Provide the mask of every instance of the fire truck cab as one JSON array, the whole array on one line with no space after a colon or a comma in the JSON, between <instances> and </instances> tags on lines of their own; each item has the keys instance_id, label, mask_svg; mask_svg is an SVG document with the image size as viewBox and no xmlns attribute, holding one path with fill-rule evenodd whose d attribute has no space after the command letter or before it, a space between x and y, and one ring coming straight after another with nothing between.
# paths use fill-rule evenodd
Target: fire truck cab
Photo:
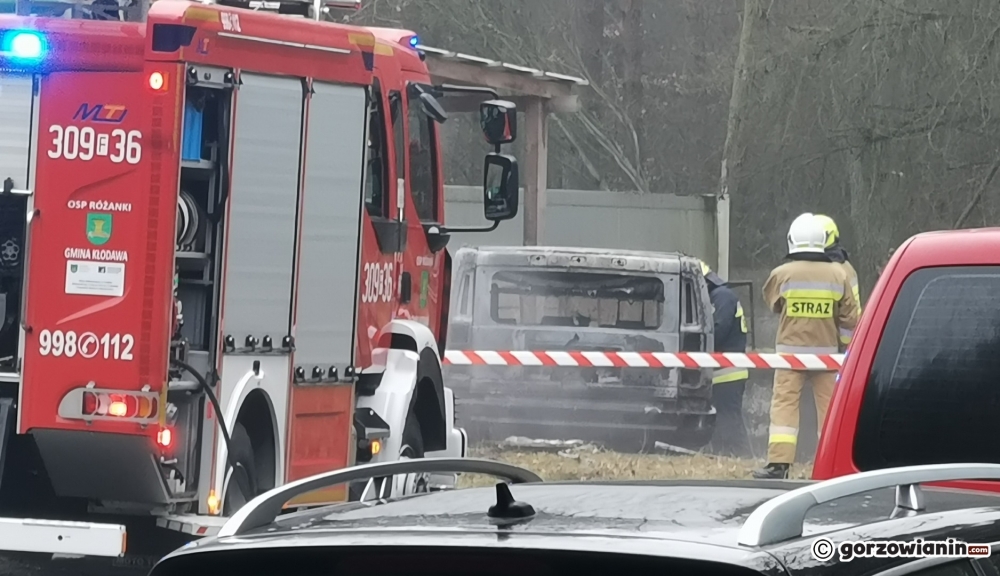
<instances>
[{"instance_id":1,"label":"fire truck cab","mask_svg":"<svg viewBox=\"0 0 1000 576\"><path fill-rule=\"evenodd\" d=\"M16 16L0 16L0 437L0 539L0 550L114 556L124 554L125 518L154 518L160 527L197 536L209 535L249 499L286 482L363 462L465 454L466 434L454 426L454 395L441 379L451 275L438 127L447 117L437 98L446 88L432 86L415 34L406 31L355 27L317 21L317 7L302 3L277 4L281 13L176 0L156 2L134 22L112 4L113 21L80 20L29 9ZM500 149L516 137L515 106L492 98L481 107L482 130L493 150L485 156L484 215L495 224L517 215L517 164ZM450 486L451 477L409 475L311 495L292 504L301 507L357 497L361 487L392 495Z\"/></svg>"}]
</instances>

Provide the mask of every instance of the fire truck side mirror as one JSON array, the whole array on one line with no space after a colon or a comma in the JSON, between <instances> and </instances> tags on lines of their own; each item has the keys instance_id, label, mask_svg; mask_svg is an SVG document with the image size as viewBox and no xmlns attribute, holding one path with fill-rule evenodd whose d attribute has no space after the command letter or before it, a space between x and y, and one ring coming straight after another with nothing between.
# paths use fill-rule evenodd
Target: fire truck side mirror
<instances>
[{"instance_id":1,"label":"fire truck side mirror","mask_svg":"<svg viewBox=\"0 0 1000 576\"><path fill-rule=\"evenodd\" d=\"M418 99L424 114L439 124L443 124L448 118L448 114L436 98L423 86L419 84L408 84L408 96L412 107L414 99Z\"/></svg>"},{"instance_id":2,"label":"fire truck side mirror","mask_svg":"<svg viewBox=\"0 0 1000 576\"><path fill-rule=\"evenodd\" d=\"M518 169L516 159L512 156L491 153L486 156L484 170L484 203L485 219L496 222L514 218L518 213L519 184Z\"/></svg>"},{"instance_id":3,"label":"fire truck side mirror","mask_svg":"<svg viewBox=\"0 0 1000 576\"><path fill-rule=\"evenodd\" d=\"M438 123L442 124L448 119L448 115L437 99L430 94L425 92L419 96L425 114Z\"/></svg>"},{"instance_id":4,"label":"fire truck side mirror","mask_svg":"<svg viewBox=\"0 0 1000 576\"><path fill-rule=\"evenodd\" d=\"M495 146L510 143L516 140L517 130L516 106L512 102L500 100L492 100L481 103L480 108L480 118L481 128L488 143Z\"/></svg>"}]
</instances>

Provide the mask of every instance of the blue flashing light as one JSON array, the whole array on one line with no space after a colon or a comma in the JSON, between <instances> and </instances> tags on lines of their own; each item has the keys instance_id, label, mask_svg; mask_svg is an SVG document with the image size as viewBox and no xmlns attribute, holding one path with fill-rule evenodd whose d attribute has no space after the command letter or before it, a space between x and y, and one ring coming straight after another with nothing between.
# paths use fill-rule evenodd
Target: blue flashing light
<instances>
[{"instance_id":1,"label":"blue flashing light","mask_svg":"<svg viewBox=\"0 0 1000 576\"><path fill-rule=\"evenodd\" d=\"M44 38L40 33L33 31L18 30L5 33L3 37L2 49L3 55L13 59L24 61L36 61L41 60L44 55L46 47L46 43Z\"/></svg>"},{"instance_id":2,"label":"blue flashing light","mask_svg":"<svg viewBox=\"0 0 1000 576\"><path fill-rule=\"evenodd\" d=\"M419 45L420 41L418 36L412 36L409 40L409 45L414 48L415 48Z\"/></svg>"}]
</instances>

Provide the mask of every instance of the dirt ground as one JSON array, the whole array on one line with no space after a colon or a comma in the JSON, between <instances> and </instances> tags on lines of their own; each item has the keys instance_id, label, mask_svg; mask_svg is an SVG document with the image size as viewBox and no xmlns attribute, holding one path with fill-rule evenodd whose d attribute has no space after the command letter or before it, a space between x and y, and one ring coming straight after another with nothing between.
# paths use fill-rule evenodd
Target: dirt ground
<instances>
[{"instance_id":1,"label":"dirt ground","mask_svg":"<svg viewBox=\"0 0 1000 576\"><path fill-rule=\"evenodd\" d=\"M530 469L547 481L566 480L640 480L673 479L750 479L752 470L761 465L760 460L728 458L703 455L624 454L585 447L560 452L546 451L511 450L488 446L481 446L470 450L470 457L493 459ZM468 477L463 475L460 483L464 486L491 485L496 480L480 476ZM791 477L795 479L807 479L811 472L811 465L795 464L792 469Z\"/></svg>"}]
</instances>

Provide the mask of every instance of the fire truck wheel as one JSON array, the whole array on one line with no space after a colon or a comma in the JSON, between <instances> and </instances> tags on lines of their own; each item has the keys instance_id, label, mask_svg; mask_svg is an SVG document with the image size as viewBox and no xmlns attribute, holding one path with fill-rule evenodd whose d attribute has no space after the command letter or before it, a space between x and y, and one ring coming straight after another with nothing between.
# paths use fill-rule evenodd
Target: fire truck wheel
<instances>
[{"instance_id":1,"label":"fire truck wheel","mask_svg":"<svg viewBox=\"0 0 1000 576\"><path fill-rule=\"evenodd\" d=\"M225 490L223 515L229 516L251 500L257 493L255 470L255 459L250 437L242 423L236 422L231 437L231 447L233 460L236 464ZM245 493L249 489L249 494Z\"/></svg>"}]
</instances>

